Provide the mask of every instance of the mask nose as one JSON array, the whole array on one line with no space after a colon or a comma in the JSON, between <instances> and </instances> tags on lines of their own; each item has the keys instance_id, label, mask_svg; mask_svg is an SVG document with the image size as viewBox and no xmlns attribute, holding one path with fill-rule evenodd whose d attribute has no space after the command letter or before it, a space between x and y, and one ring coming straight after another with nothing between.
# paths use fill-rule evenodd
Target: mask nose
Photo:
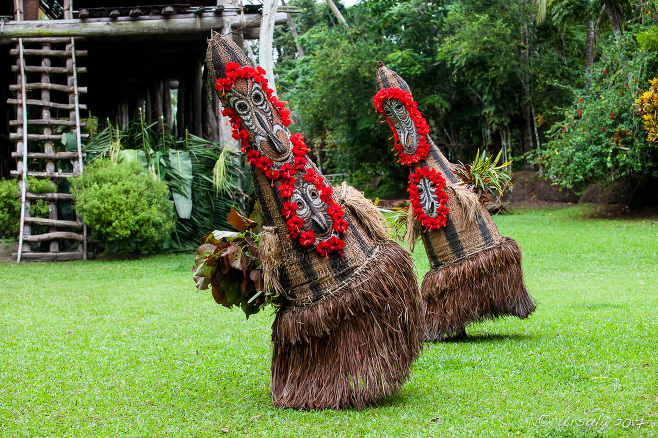
<instances>
[{"instance_id":1,"label":"mask nose","mask_svg":"<svg viewBox=\"0 0 658 438\"><path fill-rule=\"evenodd\" d=\"M262 117L260 113L256 111L255 115L259 125L260 130L265 133L267 137L267 141L271 148L279 154L284 154L286 151L286 149L282 142L280 141L272 131L269 126Z\"/></svg>"},{"instance_id":2,"label":"mask nose","mask_svg":"<svg viewBox=\"0 0 658 438\"><path fill-rule=\"evenodd\" d=\"M329 222L327 220L323 214L314 214L312 218L312 220L320 229L323 233L327 232L329 230L330 226Z\"/></svg>"}]
</instances>

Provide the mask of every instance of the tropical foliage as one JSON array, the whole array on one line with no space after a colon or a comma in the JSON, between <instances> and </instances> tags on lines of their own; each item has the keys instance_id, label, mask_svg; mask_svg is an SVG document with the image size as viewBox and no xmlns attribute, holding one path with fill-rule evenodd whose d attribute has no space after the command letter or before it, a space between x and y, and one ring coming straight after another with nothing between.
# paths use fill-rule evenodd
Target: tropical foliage
<instances>
[{"instance_id":1,"label":"tropical foliage","mask_svg":"<svg viewBox=\"0 0 658 438\"><path fill-rule=\"evenodd\" d=\"M478 152L474 161L466 164L460 163L454 166L454 171L464 182L470 189L477 193L480 200L483 204L497 200L511 183L511 178L507 168L511 165L511 161L498 164L502 153L502 149L495 158L491 155L487 155L486 151Z\"/></svg>"},{"instance_id":2,"label":"tropical foliage","mask_svg":"<svg viewBox=\"0 0 658 438\"><path fill-rule=\"evenodd\" d=\"M265 283L259 257L259 246L263 222L259 209L255 208L251 216L247 218L239 214L232 208L227 220L239 232L223 231L216 230L205 235L201 240L201 245L196 251L196 257L192 272L197 285L197 290L211 289L212 295L216 302L228 308L235 306L240 307L248 319L250 315L257 313L267 305L275 303L277 294Z\"/></svg>"},{"instance_id":3,"label":"tropical foliage","mask_svg":"<svg viewBox=\"0 0 658 438\"><path fill-rule=\"evenodd\" d=\"M278 84L281 96L289 101L297 129L304 133L316 161L325 173L341 173L368 195L387 197L404 190L406 177L404 169L396 165L389 133L378 122L370 101L375 92L374 73L378 59L400 74L408 83L435 140L452 162L470 162L481 149L494 156L500 151L517 166L540 166L551 180L579 189L594 181L625 176L641 179L657 170L652 150L643 138L641 124L631 108L638 91L655 69L655 53L651 51L658 47L656 3L652 1L634 2L623 0L516 0L512 1L444 0L361 1L348 9L338 5L349 24L348 29L340 25L323 2L300 0L292 3L303 12L293 17L303 58L286 27L278 29L276 39Z\"/></svg>"},{"instance_id":4,"label":"tropical foliage","mask_svg":"<svg viewBox=\"0 0 658 438\"><path fill-rule=\"evenodd\" d=\"M18 236L21 204L21 200L17 196L19 189L18 181L13 179L9 180L2 179L0 182L0 238L14 238Z\"/></svg>"},{"instance_id":5,"label":"tropical foliage","mask_svg":"<svg viewBox=\"0 0 658 438\"><path fill-rule=\"evenodd\" d=\"M147 253L156 252L164 248L175 225L172 206L167 185L150 174L146 173L140 165L134 162L124 162L114 163L108 159L98 159L86 168L84 173L71 180L71 187L75 196L77 212L81 215L86 224L90 226L92 237L101 241L109 249L116 247L127 253Z\"/></svg>"},{"instance_id":6,"label":"tropical foliage","mask_svg":"<svg viewBox=\"0 0 658 438\"><path fill-rule=\"evenodd\" d=\"M535 162L546 169L547 175L560 184L582 190L588 185L599 180L611 180L623 177L642 178L656 172L658 160L658 147L647 141L641 119L634 110L635 99L642 94L642 87L658 65L658 60L654 53L642 51L632 32L626 32L619 36L611 36L602 58L588 75L591 84L589 88L578 88L565 84L561 86L565 93L574 96L573 103L569 106L564 107L564 118L546 131L550 140L544 149L535 153Z\"/></svg>"},{"instance_id":7,"label":"tropical foliage","mask_svg":"<svg viewBox=\"0 0 658 438\"><path fill-rule=\"evenodd\" d=\"M245 188L250 186L249 172L244 172L240 154L219 145L187 133L184 138L176 138L167 127L159 127L158 122L146 123L141 113L124 131L110 122L83 147L88 159L106 158L115 163L135 163L157 179L167 183L175 206L176 226L168 246L174 249L195 249L206 230L231 228L225 219L233 206L242 211L250 210L252 202Z\"/></svg>"}]
</instances>

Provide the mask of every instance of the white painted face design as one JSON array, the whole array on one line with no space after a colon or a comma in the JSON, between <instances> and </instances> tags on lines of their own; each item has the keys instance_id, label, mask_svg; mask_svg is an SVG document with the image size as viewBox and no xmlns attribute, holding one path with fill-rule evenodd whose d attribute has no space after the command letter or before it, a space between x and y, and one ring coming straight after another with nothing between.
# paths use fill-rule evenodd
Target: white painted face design
<instances>
[{"instance_id":1,"label":"white painted face design","mask_svg":"<svg viewBox=\"0 0 658 438\"><path fill-rule=\"evenodd\" d=\"M291 144L289 140L291 134L287 127L282 123L277 111L273 108L260 84L250 81L242 80L236 82L230 91L226 93L229 105L241 120L252 138L254 147L273 160L278 162L287 161L291 154Z\"/></svg>"},{"instance_id":2,"label":"white painted face design","mask_svg":"<svg viewBox=\"0 0 658 438\"><path fill-rule=\"evenodd\" d=\"M400 142L406 155L410 156L415 154L419 143L419 138L415 125L403 103L397 100L390 99L383 102L383 108L387 116L392 123L397 133Z\"/></svg>"},{"instance_id":3,"label":"white painted face design","mask_svg":"<svg viewBox=\"0 0 658 438\"><path fill-rule=\"evenodd\" d=\"M307 182L301 179L297 179L290 202L297 204L296 215L305 221L301 231L313 231L317 239L321 240L327 240L335 234L333 229L334 221L327 212L329 205L322 200L319 192L316 188L315 184Z\"/></svg>"},{"instance_id":4,"label":"white painted face design","mask_svg":"<svg viewBox=\"0 0 658 438\"><path fill-rule=\"evenodd\" d=\"M423 178L417 183L419 197L419 201L423 210L428 217L433 218L437 217L439 205L436 194L436 185L427 178Z\"/></svg>"}]
</instances>

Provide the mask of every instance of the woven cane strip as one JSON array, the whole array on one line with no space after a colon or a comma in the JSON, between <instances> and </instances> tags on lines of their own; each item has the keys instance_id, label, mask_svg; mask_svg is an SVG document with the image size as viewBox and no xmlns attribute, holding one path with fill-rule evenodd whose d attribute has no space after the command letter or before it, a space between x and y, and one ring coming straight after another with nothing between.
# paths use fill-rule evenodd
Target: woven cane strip
<instances>
[{"instance_id":1,"label":"woven cane strip","mask_svg":"<svg viewBox=\"0 0 658 438\"><path fill-rule=\"evenodd\" d=\"M376 81L377 89L398 88L404 91L411 92L407 84L398 74L391 70L386 67L381 66L376 73Z\"/></svg>"},{"instance_id":2,"label":"woven cane strip","mask_svg":"<svg viewBox=\"0 0 658 438\"><path fill-rule=\"evenodd\" d=\"M245 54L240 50L236 50L230 45L222 45L223 50L219 51L216 49L220 45L219 41L222 37L218 32L212 32L209 41L206 57L206 62L209 68L209 77L211 81L210 83L214 85L219 77L225 77L225 67L228 62L236 62L243 66L250 66L251 62L247 58Z\"/></svg>"},{"instance_id":3,"label":"woven cane strip","mask_svg":"<svg viewBox=\"0 0 658 438\"><path fill-rule=\"evenodd\" d=\"M448 185L460 182L462 180L452 172L452 166L451 164L432 140L428 134L426 137L430 147L430 151L424 165L427 165L432 168L440 170Z\"/></svg>"},{"instance_id":4,"label":"woven cane strip","mask_svg":"<svg viewBox=\"0 0 658 438\"><path fill-rule=\"evenodd\" d=\"M344 236L345 246L343 253L344 262L337 254L331 254L328 258L322 257L314 250L302 247L299 243L289 238L284 219L280 212L281 208L277 204L281 202L277 189L272 187L266 177L259 172L253 171L252 175L259 201L269 213L272 222L267 222L268 230L278 235L281 246L280 254L281 259L280 268L282 272L280 281L286 292L286 298L291 301L292 305L301 306L307 305L334 293L340 285L340 279L349 277L366 261L373 251L374 243L350 212L346 212L346 219L351 224Z\"/></svg>"},{"instance_id":5,"label":"woven cane strip","mask_svg":"<svg viewBox=\"0 0 658 438\"><path fill-rule=\"evenodd\" d=\"M482 206L476 222L467 222L463 216L462 210L451 188L447 188L449 200L447 205L450 211L449 216L449 224L445 228L430 232L423 241L426 246L426 250L433 252L436 256L438 263L433 264L433 267L445 265L468 257L478 252L492 247L500 243L501 237L493 221L487 211ZM454 250L458 246L461 250ZM454 245L457 240L459 245ZM427 248L428 244L432 248Z\"/></svg>"}]
</instances>

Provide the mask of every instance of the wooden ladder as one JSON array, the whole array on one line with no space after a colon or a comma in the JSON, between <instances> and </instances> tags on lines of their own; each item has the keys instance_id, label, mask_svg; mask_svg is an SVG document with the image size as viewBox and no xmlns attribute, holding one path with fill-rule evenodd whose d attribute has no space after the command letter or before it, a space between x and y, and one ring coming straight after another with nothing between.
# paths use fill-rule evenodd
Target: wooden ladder
<instances>
[{"instance_id":1,"label":"wooden ladder","mask_svg":"<svg viewBox=\"0 0 658 438\"><path fill-rule=\"evenodd\" d=\"M17 47L10 52L18 60L11 70L17 73L17 83L9 88L16 93L16 99L8 99L8 103L16 106L16 119L9 122L16 132L10 133L10 139L16 143L16 152L11 154L17 161L17 170L10 173L19 178L21 209L18 252L14 254L16 260L47 261L87 260L87 228L78 216L73 220L61 220L61 202L72 202L73 196L67 193L31 193L26 182L27 177L49 180L57 184L60 180L80 174L83 169L83 155L81 149L81 140L88 135L81 133L80 109L86 110L86 106L79 103L79 95L87 92L86 87L78 87L78 73L87 72L85 68L76 66L76 57L87 55L86 51L76 50L74 38L23 38L14 40ZM46 218L30 217L30 204L38 200L47 201L50 215ZM64 152L59 151L62 130L74 133L77 145L74 151ZM49 252L34 252L31 243L49 242ZM60 252L60 243L74 247L77 241L77 249ZM33 234L33 228L47 229L47 233ZM72 167L69 171L63 172L61 167ZM40 95L30 96L30 92ZM40 64L34 66L34 60Z\"/></svg>"}]
</instances>

